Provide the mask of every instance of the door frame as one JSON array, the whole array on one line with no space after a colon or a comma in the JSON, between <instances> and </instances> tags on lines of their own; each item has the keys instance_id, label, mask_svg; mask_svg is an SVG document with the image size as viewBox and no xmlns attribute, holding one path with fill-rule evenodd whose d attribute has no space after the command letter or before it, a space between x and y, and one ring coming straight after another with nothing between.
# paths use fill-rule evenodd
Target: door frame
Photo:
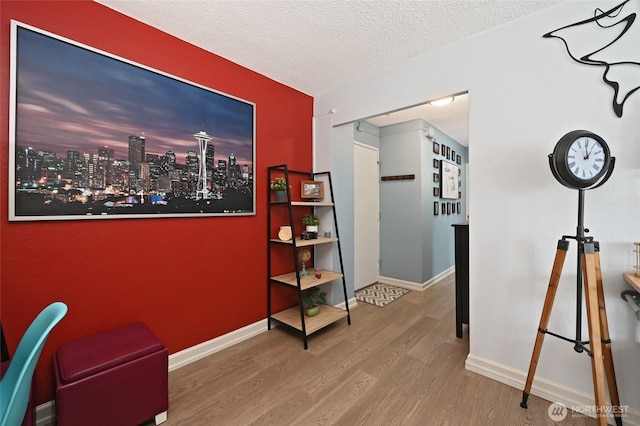
<instances>
[{"instance_id":1,"label":"door frame","mask_svg":"<svg viewBox=\"0 0 640 426\"><path fill-rule=\"evenodd\" d=\"M358 273L359 267L356 253L362 252L359 248L361 243L358 240L358 223L360 223L356 217L356 207L359 197L364 196L368 193L374 193L378 195L378 210L376 213L376 225L373 230L367 227L367 234L374 232L376 240L378 241L377 247L376 272L375 282L379 281L380 267L380 245L379 241L380 235L379 196L380 192L379 188L380 174L379 162L380 148L353 140L354 158L354 290L356 291L374 283L364 283L359 286L358 279ZM368 149L376 152L376 179L371 180L369 191L360 191L355 188L356 182L356 173L355 164L358 147Z\"/></svg>"}]
</instances>

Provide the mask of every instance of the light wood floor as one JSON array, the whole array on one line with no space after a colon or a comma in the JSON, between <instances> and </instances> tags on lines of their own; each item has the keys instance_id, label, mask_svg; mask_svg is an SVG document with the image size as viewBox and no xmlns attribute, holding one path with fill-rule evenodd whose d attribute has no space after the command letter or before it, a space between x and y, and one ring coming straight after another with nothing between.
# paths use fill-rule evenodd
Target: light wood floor
<instances>
[{"instance_id":1,"label":"light wood floor","mask_svg":"<svg viewBox=\"0 0 640 426\"><path fill-rule=\"evenodd\" d=\"M363 303L352 309L352 326L347 326L345 319L311 336L308 350L304 350L302 340L281 326L170 373L169 378L169 410L166 425L368 425L488 425L554 425L546 413L550 403L533 396L529 397L529 410L520 408L521 391L464 369L465 358L468 353L468 329L463 339L455 338L455 308L453 276L421 292L412 291L383 308ZM571 413L560 425L595 425L595 420Z\"/></svg>"}]
</instances>

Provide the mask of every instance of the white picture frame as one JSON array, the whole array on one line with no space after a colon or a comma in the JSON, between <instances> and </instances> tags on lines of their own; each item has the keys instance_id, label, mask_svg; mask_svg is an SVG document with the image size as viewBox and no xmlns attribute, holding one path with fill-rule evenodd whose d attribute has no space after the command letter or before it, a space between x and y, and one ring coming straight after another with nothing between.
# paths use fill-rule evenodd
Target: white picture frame
<instances>
[{"instance_id":1,"label":"white picture frame","mask_svg":"<svg viewBox=\"0 0 640 426\"><path fill-rule=\"evenodd\" d=\"M11 44L9 164L9 221L182 217L235 216L255 215L256 104L22 23L12 20Z\"/></svg>"},{"instance_id":2,"label":"white picture frame","mask_svg":"<svg viewBox=\"0 0 640 426\"><path fill-rule=\"evenodd\" d=\"M440 161L440 196L444 199L459 199L459 167L447 161Z\"/></svg>"}]
</instances>

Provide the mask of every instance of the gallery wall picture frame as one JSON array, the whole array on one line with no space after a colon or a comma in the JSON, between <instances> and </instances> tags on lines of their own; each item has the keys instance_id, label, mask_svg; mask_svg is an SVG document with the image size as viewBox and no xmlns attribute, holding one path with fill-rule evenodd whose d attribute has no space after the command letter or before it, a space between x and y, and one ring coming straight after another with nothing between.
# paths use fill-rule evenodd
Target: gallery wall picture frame
<instances>
[{"instance_id":1,"label":"gallery wall picture frame","mask_svg":"<svg viewBox=\"0 0 640 426\"><path fill-rule=\"evenodd\" d=\"M440 181L440 177L439 173L433 173L433 180L434 182L438 182Z\"/></svg>"},{"instance_id":2,"label":"gallery wall picture frame","mask_svg":"<svg viewBox=\"0 0 640 426\"><path fill-rule=\"evenodd\" d=\"M441 205L441 209L442 215L445 215L447 211L447 209L446 202L442 202Z\"/></svg>"},{"instance_id":3,"label":"gallery wall picture frame","mask_svg":"<svg viewBox=\"0 0 640 426\"><path fill-rule=\"evenodd\" d=\"M461 204L462 203L458 202L456 204L456 213L459 214L461 213Z\"/></svg>"},{"instance_id":4,"label":"gallery wall picture frame","mask_svg":"<svg viewBox=\"0 0 640 426\"><path fill-rule=\"evenodd\" d=\"M301 199L324 199L324 182L320 181L303 180L301 183Z\"/></svg>"},{"instance_id":5,"label":"gallery wall picture frame","mask_svg":"<svg viewBox=\"0 0 640 426\"><path fill-rule=\"evenodd\" d=\"M438 169L439 167L439 160L437 159L433 159L433 167Z\"/></svg>"},{"instance_id":6,"label":"gallery wall picture frame","mask_svg":"<svg viewBox=\"0 0 640 426\"><path fill-rule=\"evenodd\" d=\"M448 202L446 203L447 207L447 215L450 215L451 213L451 204L453 203Z\"/></svg>"},{"instance_id":7,"label":"gallery wall picture frame","mask_svg":"<svg viewBox=\"0 0 640 426\"><path fill-rule=\"evenodd\" d=\"M461 157L460 155L456 155L456 163L460 165L461 163Z\"/></svg>"},{"instance_id":8,"label":"gallery wall picture frame","mask_svg":"<svg viewBox=\"0 0 640 426\"><path fill-rule=\"evenodd\" d=\"M433 152L437 154L441 153L440 152L440 145L436 142L434 140L433 145Z\"/></svg>"},{"instance_id":9,"label":"gallery wall picture frame","mask_svg":"<svg viewBox=\"0 0 640 426\"><path fill-rule=\"evenodd\" d=\"M434 187L433 190L433 196L438 197L439 197L440 192L439 191L439 187Z\"/></svg>"},{"instance_id":10,"label":"gallery wall picture frame","mask_svg":"<svg viewBox=\"0 0 640 426\"><path fill-rule=\"evenodd\" d=\"M440 149L440 153L442 156L446 156L446 151L447 147L443 144L441 144Z\"/></svg>"},{"instance_id":11,"label":"gallery wall picture frame","mask_svg":"<svg viewBox=\"0 0 640 426\"><path fill-rule=\"evenodd\" d=\"M11 20L11 44L9 146L9 221L232 216L255 215L256 105L251 102L52 33Z\"/></svg>"},{"instance_id":12,"label":"gallery wall picture frame","mask_svg":"<svg viewBox=\"0 0 640 426\"><path fill-rule=\"evenodd\" d=\"M447 160L449 160L451 156L451 148L447 146L446 152L446 156Z\"/></svg>"},{"instance_id":13,"label":"gallery wall picture frame","mask_svg":"<svg viewBox=\"0 0 640 426\"><path fill-rule=\"evenodd\" d=\"M460 189L459 183L458 172L459 168L455 165L449 162L441 161L440 164L440 197L446 199L458 199L459 187Z\"/></svg>"},{"instance_id":14,"label":"gallery wall picture frame","mask_svg":"<svg viewBox=\"0 0 640 426\"><path fill-rule=\"evenodd\" d=\"M434 216L440 215L439 214L439 209L440 211L439 203L440 202L436 201L434 203Z\"/></svg>"}]
</instances>

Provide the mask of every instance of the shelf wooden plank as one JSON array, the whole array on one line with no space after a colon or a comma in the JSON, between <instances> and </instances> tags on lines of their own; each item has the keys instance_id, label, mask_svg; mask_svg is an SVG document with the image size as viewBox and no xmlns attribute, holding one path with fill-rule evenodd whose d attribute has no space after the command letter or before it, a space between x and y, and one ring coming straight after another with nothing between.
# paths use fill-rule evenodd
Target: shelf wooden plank
<instances>
[{"instance_id":1,"label":"shelf wooden plank","mask_svg":"<svg viewBox=\"0 0 640 426\"><path fill-rule=\"evenodd\" d=\"M320 307L320 312L317 316L311 317L305 317L306 335L309 335L343 318L347 318L347 311L333 307L329 305L321 304ZM299 306L298 305L289 309L273 314L272 317L277 320L301 331L302 329Z\"/></svg>"},{"instance_id":2,"label":"shelf wooden plank","mask_svg":"<svg viewBox=\"0 0 640 426\"><path fill-rule=\"evenodd\" d=\"M297 247L309 246L328 243L337 242L339 238L333 237L329 237L329 238L317 236L319 237L317 239L305 240L298 238L295 239ZM277 239L272 239L269 241L284 244L293 244L292 240L285 241Z\"/></svg>"},{"instance_id":3,"label":"shelf wooden plank","mask_svg":"<svg viewBox=\"0 0 640 426\"><path fill-rule=\"evenodd\" d=\"M334 206L334 203L330 202L319 201L317 202L294 201L293 201L291 203L292 206L299 206L320 207L330 207Z\"/></svg>"},{"instance_id":4,"label":"shelf wooden plank","mask_svg":"<svg viewBox=\"0 0 640 426\"><path fill-rule=\"evenodd\" d=\"M330 282L340 278L344 275L337 272L326 270L322 270L322 274L321 278L316 279L313 274L313 270L309 270L310 275L306 277L301 277L300 283L302 291L303 290ZM295 287L297 286L296 274L295 271L277 276L271 277L272 280L281 283Z\"/></svg>"},{"instance_id":5,"label":"shelf wooden plank","mask_svg":"<svg viewBox=\"0 0 640 426\"><path fill-rule=\"evenodd\" d=\"M634 273L624 273L624 277L625 279L635 290L636 291L640 292L640 277L636 277Z\"/></svg>"}]
</instances>

